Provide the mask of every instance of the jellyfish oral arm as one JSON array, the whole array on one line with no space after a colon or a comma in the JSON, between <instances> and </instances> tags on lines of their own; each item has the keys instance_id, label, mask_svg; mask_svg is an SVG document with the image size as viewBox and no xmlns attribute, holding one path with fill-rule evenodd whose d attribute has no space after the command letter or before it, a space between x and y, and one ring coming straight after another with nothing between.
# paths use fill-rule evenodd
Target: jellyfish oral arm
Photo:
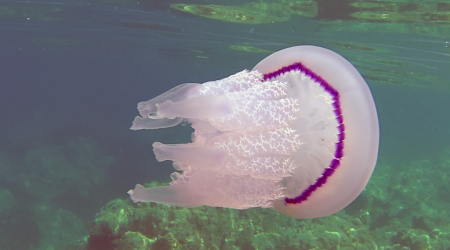
<instances>
[{"instance_id":1,"label":"jellyfish oral arm","mask_svg":"<svg viewBox=\"0 0 450 250\"><path fill-rule=\"evenodd\" d=\"M359 195L367 183L374 168L378 151L378 120L372 96L365 81L353 66L339 55L326 49L310 46L298 46L277 52L262 61L251 71L243 71L224 79L200 84L186 84L178 86L151 100L139 103L138 108L140 115L135 118L131 130L156 129L175 126L183 121L191 124L194 129L192 143L169 145L156 142L153 146L157 161L172 160L177 171L171 175L172 181L168 187L146 188L138 184L129 194L134 202L154 202L189 207L204 205L240 209L255 207L271 208L296 218L311 218L329 215L345 207Z\"/></svg>"},{"instance_id":2,"label":"jellyfish oral arm","mask_svg":"<svg viewBox=\"0 0 450 250\"><path fill-rule=\"evenodd\" d=\"M130 193L133 201L150 201L164 203L167 195L172 194L171 205L186 206L208 205L241 209L253 207L272 207L272 201L283 197L281 179L290 175L294 166L288 154L302 145L295 133L286 126L295 119L295 113L299 110L298 103L287 95L289 88L288 84L279 82L263 82L263 75L256 71L244 71L223 80L205 83L178 101L181 105L173 105L171 100L161 100L161 103L169 103L167 107L156 103L156 114L149 118L137 117L137 119L173 118L166 113L176 113L195 127L192 143L185 145L165 145L159 142L153 145L157 160L172 160L177 166L177 170L183 171L183 175L176 173L172 175L173 183L164 189L145 189L140 186ZM208 100L211 104L198 105L199 101ZM159 190L166 195L159 195ZM157 197L165 197L161 201Z\"/></svg>"}]
</instances>

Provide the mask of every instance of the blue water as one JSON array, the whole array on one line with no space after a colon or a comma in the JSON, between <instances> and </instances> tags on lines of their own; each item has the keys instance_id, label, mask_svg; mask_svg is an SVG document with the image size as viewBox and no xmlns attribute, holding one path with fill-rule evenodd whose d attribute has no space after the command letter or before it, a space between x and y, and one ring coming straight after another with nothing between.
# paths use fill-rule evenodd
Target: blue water
<instances>
[{"instance_id":1,"label":"blue water","mask_svg":"<svg viewBox=\"0 0 450 250\"><path fill-rule=\"evenodd\" d=\"M83 224L78 231L68 230L77 237L88 234L89 223L107 202L116 198L127 198L126 192L136 184L154 180L167 182L173 169L169 162L157 163L151 150L151 145L156 139L168 144L190 141L190 130L187 126L155 131L129 131L132 121L137 114L136 106L138 102L150 99L181 83L198 82L220 79L244 69L250 69L268 55L231 50L229 45L248 45L273 51L296 45L309 44L326 47L341 53L358 67L370 68L375 66L356 62L357 56L407 62L407 66L377 66L384 69L420 73L427 76L419 78L413 74L406 74L399 77L404 84L390 84L368 79L378 108L381 134L380 159L393 165L426 159L436 159L449 145L450 69L450 53L448 34L423 34L408 32L381 32L389 23L380 24L379 30L358 30L331 24L329 20L309 19L298 16L287 22L261 25L236 24L207 19L170 9L167 3L140 2L74 1L29 2L2 0L0 4L0 130L4 132L0 138L0 189L8 191L15 198L4 198L0 210L3 222L0 226L0 241L5 236L1 249L45 249L42 219L46 216L38 214L39 207L48 211L68 211ZM386 49L388 53L353 50L337 46L335 42L356 44ZM11 9L17 13L8 14Z\"/></svg>"}]
</instances>

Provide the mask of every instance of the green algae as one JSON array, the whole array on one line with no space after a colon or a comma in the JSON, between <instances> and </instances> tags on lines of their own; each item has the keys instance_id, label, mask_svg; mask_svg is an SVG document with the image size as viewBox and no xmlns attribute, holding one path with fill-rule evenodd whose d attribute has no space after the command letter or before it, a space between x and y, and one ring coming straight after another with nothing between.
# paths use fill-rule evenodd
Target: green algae
<instances>
[{"instance_id":1,"label":"green algae","mask_svg":"<svg viewBox=\"0 0 450 250\"><path fill-rule=\"evenodd\" d=\"M364 224L361 220L342 213L325 218L310 220L296 220L269 210L253 209L243 211L230 209L205 207L193 208L180 208L157 204L141 204L133 205L130 201L117 199L109 203L98 215L92 227L88 245L88 249L103 240L105 227L118 244L112 243L118 250L133 249L132 247L143 246L135 249L160 249L160 245L164 245L169 249L272 249L276 247L283 249L342 249L351 249L356 240L361 249L373 247L375 243L368 230L368 225ZM126 234L138 230L139 234Z\"/></svg>"},{"instance_id":2,"label":"green algae","mask_svg":"<svg viewBox=\"0 0 450 250\"><path fill-rule=\"evenodd\" d=\"M266 54L273 53L273 51L268 51L270 50L263 49L248 45L231 45L228 47L232 50L242 51L252 53L261 53Z\"/></svg>"},{"instance_id":3,"label":"green algae","mask_svg":"<svg viewBox=\"0 0 450 250\"><path fill-rule=\"evenodd\" d=\"M289 16L280 16L266 15L265 13L247 9L245 7L237 6L211 5L199 5L177 4L171 4L170 7L177 10L190 13L194 15L216 20L235 23L248 24L261 24L268 23L283 22L289 20Z\"/></svg>"}]
</instances>

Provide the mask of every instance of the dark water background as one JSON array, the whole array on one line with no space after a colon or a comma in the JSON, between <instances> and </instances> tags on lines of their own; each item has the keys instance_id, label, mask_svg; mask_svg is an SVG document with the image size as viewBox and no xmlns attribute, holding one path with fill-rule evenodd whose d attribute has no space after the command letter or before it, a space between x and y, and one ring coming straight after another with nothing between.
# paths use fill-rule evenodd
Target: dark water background
<instances>
[{"instance_id":1,"label":"dark water background","mask_svg":"<svg viewBox=\"0 0 450 250\"><path fill-rule=\"evenodd\" d=\"M222 78L246 68L250 69L268 55L232 50L228 46L235 44L249 45L273 51L295 45L310 44L345 51L343 47L336 47L329 41L358 43L390 49L391 53L378 56L388 59L398 59L413 64L414 70L430 76L430 80L416 79L412 76L404 76L403 81L414 85L388 84L368 80L378 108L381 132L380 159L393 163L435 158L443 150L449 147L450 50L448 46L448 37L413 33L388 32L335 29L330 25L300 17L293 17L289 22L259 25L225 23L179 12L169 8L169 2L157 3L153 1L135 2L62 1L42 2L4 1L0 2L0 103L0 150L10 161L10 165L1 165L0 188L10 190L24 218L3 224L3 231L10 231L20 222L22 226L17 231L30 243L37 244L38 230L34 230L33 213L35 205L43 203L70 211L87 223L91 220L104 204L114 198L127 198L126 192L136 184L153 181L169 181L169 175L173 170L170 163L156 163L150 146L156 139L165 143L187 142L190 138L190 130L187 126L155 131L129 131L132 120L137 114L136 106L139 101L147 100L179 84L189 82L203 82ZM28 151L58 147L78 138L88 138L95 142L101 155L111 156L114 160L105 167L102 181L87 188L87 194L73 190L74 184L52 186L62 190L59 194L40 201L40 193L27 191L40 179L45 182L46 175L35 173L33 178L27 176L31 170L25 163ZM5 7L21 11L10 15L2 14ZM24 179L32 179L31 187L24 184ZM360 51L351 51L346 55L365 54ZM70 155L69 149L62 149L64 153ZM86 171L81 163L79 171ZM371 58L378 55L370 53Z\"/></svg>"}]
</instances>

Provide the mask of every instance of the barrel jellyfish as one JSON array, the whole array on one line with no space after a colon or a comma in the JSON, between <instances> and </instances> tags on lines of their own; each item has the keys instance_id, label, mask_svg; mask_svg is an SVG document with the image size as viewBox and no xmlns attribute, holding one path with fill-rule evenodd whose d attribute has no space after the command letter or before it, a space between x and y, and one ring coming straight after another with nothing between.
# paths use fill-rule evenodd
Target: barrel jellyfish
<instances>
[{"instance_id":1,"label":"barrel jellyfish","mask_svg":"<svg viewBox=\"0 0 450 250\"><path fill-rule=\"evenodd\" d=\"M185 207L207 206L243 209L255 207L270 208L295 218L312 218L330 215L342 209L352 202L364 189L374 169L377 160L379 141L379 126L375 104L369 87L353 65L335 52L315 46L297 46L278 51L261 61L251 71L245 70L224 79L199 84L191 83L180 85L150 100L138 104L139 115L133 120L132 130L157 129L176 126L182 122L190 124L194 130L192 134L192 143L168 145L158 142L152 144L157 161L171 160L177 172L172 173L170 186L146 188L139 184L128 192L133 202L153 202Z\"/></svg>"}]
</instances>

